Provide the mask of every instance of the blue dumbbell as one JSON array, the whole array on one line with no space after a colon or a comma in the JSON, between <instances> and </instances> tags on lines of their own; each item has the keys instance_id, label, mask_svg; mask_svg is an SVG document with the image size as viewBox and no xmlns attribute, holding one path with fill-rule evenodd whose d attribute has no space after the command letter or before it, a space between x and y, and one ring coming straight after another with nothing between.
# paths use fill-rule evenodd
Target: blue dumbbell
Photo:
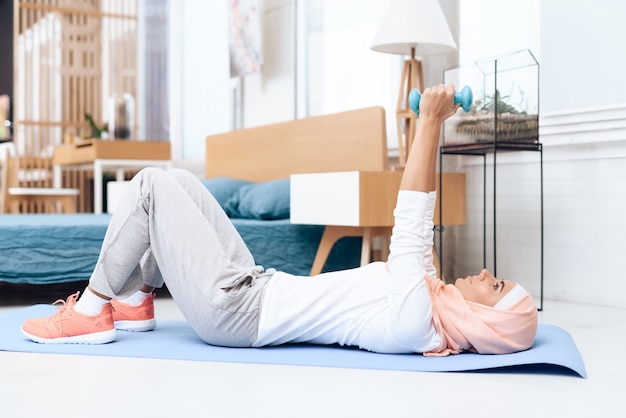
<instances>
[{"instance_id":1,"label":"blue dumbbell","mask_svg":"<svg viewBox=\"0 0 626 418\"><path fill-rule=\"evenodd\" d=\"M469 112L471 109L473 101L473 94L471 88L465 85L460 91L455 92L454 97L454 104L461 104L461 106L465 112ZM421 94L415 87L410 91L408 100L409 102L409 106L413 112L417 115L419 115L419 106L421 98Z\"/></svg>"}]
</instances>

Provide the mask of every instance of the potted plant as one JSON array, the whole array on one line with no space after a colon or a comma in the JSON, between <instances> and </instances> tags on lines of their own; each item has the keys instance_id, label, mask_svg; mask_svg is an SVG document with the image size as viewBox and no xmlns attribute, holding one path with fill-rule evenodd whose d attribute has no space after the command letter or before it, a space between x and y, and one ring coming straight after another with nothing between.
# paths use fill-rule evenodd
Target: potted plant
<instances>
[{"instance_id":1,"label":"potted plant","mask_svg":"<svg viewBox=\"0 0 626 418\"><path fill-rule=\"evenodd\" d=\"M108 124L104 123L102 127L98 127L90 113L85 112L84 114L85 120L89 123L90 129L90 138L95 139L104 139L107 137L108 129Z\"/></svg>"},{"instance_id":2,"label":"potted plant","mask_svg":"<svg viewBox=\"0 0 626 418\"><path fill-rule=\"evenodd\" d=\"M538 114L529 114L524 110L520 110L520 106L512 105L509 101L512 96L503 96L497 88L494 94L486 97L482 100L476 100L472 109L469 113L460 115L455 126L456 143L479 142L536 142L538 138ZM523 99L523 92L520 93Z\"/></svg>"}]
</instances>

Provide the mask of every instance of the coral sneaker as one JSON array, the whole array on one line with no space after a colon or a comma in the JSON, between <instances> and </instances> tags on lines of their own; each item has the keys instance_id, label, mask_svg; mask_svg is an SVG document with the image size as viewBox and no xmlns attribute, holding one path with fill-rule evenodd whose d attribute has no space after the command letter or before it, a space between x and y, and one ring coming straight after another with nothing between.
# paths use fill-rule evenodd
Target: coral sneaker
<instances>
[{"instance_id":1,"label":"coral sneaker","mask_svg":"<svg viewBox=\"0 0 626 418\"><path fill-rule=\"evenodd\" d=\"M156 323L154 312L154 299L157 294L153 293L145 296L141 304L137 306L131 306L115 299L111 300L113 312L112 313L115 328L119 330L140 332L154 330Z\"/></svg>"},{"instance_id":2,"label":"coral sneaker","mask_svg":"<svg viewBox=\"0 0 626 418\"><path fill-rule=\"evenodd\" d=\"M112 309L110 304L105 304L99 314L95 316L90 316L77 312L74 308L80 292L67 297L67 301L59 300L52 305L62 304L55 315L44 318L27 319L22 326L22 332L28 338L38 343L53 344L103 344L113 341L116 336L112 315Z\"/></svg>"}]
</instances>

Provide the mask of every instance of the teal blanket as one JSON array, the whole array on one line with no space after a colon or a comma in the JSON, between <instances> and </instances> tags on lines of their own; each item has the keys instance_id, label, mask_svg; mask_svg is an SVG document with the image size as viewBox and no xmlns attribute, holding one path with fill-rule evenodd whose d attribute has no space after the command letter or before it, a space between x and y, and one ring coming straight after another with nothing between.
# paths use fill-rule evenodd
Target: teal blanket
<instances>
[{"instance_id":1,"label":"teal blanket","mask_svg":"<svg viewBox=\"0 0 626 418\"><path fill-rule=\"evenodd\" d=\"M87 280L95 266L110 217L108 214L34 215L0 215L0 281L12 283L47 284ZM250 249L257 264L298 275L308 275L310 271L323 231L323 227L310 225L291 225L288 219L271 221L239 219L232 219L233 223ZM359 266L361 238L344 238L337 243L330 254L324 270L329 271Z\"/></svg>"}]
</instances>

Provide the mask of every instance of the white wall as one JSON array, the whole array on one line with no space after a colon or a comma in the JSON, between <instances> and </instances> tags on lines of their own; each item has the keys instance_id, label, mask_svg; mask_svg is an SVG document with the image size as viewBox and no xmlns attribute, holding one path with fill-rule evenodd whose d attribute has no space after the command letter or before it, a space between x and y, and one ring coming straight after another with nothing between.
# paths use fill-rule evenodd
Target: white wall
<instances>
[{"instance_id":1,"label":"white wall","mask_svg":"<svg viewBox=\"0 0 626 418\"><path fill-rule=\"evenodd\" d=\"M172 125L171 130L173 149L173 157L177 165L189 169L200 176L204 174L205 147L205 137L210 134L228 131L232 126L232 93L229 78L228 21L227 1L184 0L186 1L170 1L170 17L172 26L170 68L172 76L170 91L170 110Z\"/></svg>"},{"instance_id":2,"label":"white wall","mask_svg":"<svg viewBox=\"0 0 626 418\"><path fill-rule=\"evenodd\" d=\"M541 12L542 52L542 110L548 112L625 103L626 85L626 56L623 45L626 38L626 27L623 22L626 17L626 2L618 0L575 1L567 0L550 0L542 2Z\"/></svg>"},{"instance_id":3,"label":"white wall","mask_svg":"<svg viewBox=\"0 0 626 418\"><path fill-rule=\"evenodd\" d=\"M262 43L263 69L261 73L245 76L243 80L243 127L249 127L291 120L295 119L295 79L294 56L295 48L294 13L294 2L290 0L264 0L263 5Z\"/></svg>"},{"instance_id":4,"label":"white wall","mask_svg":"<svg viewBox=\"0 0 626 418\"><path fill-rule=\"evenodd\" d=\"M550 310L549 299L559 299L622 307L626 306L626 286L622 259L626 251L623 241L626 234L626 135L626 55L622 53L626 30L623 19L626 14L626 4L618 0L601 0L597 2L576 2L561 0L541 1L540 75L541 85L540 141L544 144L544 262L545 308ZM498 154L497 175L498 276L519 281L538 297L539 249L538 218L538 157L532 153ZM468 225L457 230L454 270L460 274L479 268L477 261L482 259L482 160L462 159L460 169L468 174ZM487 197L490 202L493 183L489 176Z\"/></svg>"}]
</instances>

